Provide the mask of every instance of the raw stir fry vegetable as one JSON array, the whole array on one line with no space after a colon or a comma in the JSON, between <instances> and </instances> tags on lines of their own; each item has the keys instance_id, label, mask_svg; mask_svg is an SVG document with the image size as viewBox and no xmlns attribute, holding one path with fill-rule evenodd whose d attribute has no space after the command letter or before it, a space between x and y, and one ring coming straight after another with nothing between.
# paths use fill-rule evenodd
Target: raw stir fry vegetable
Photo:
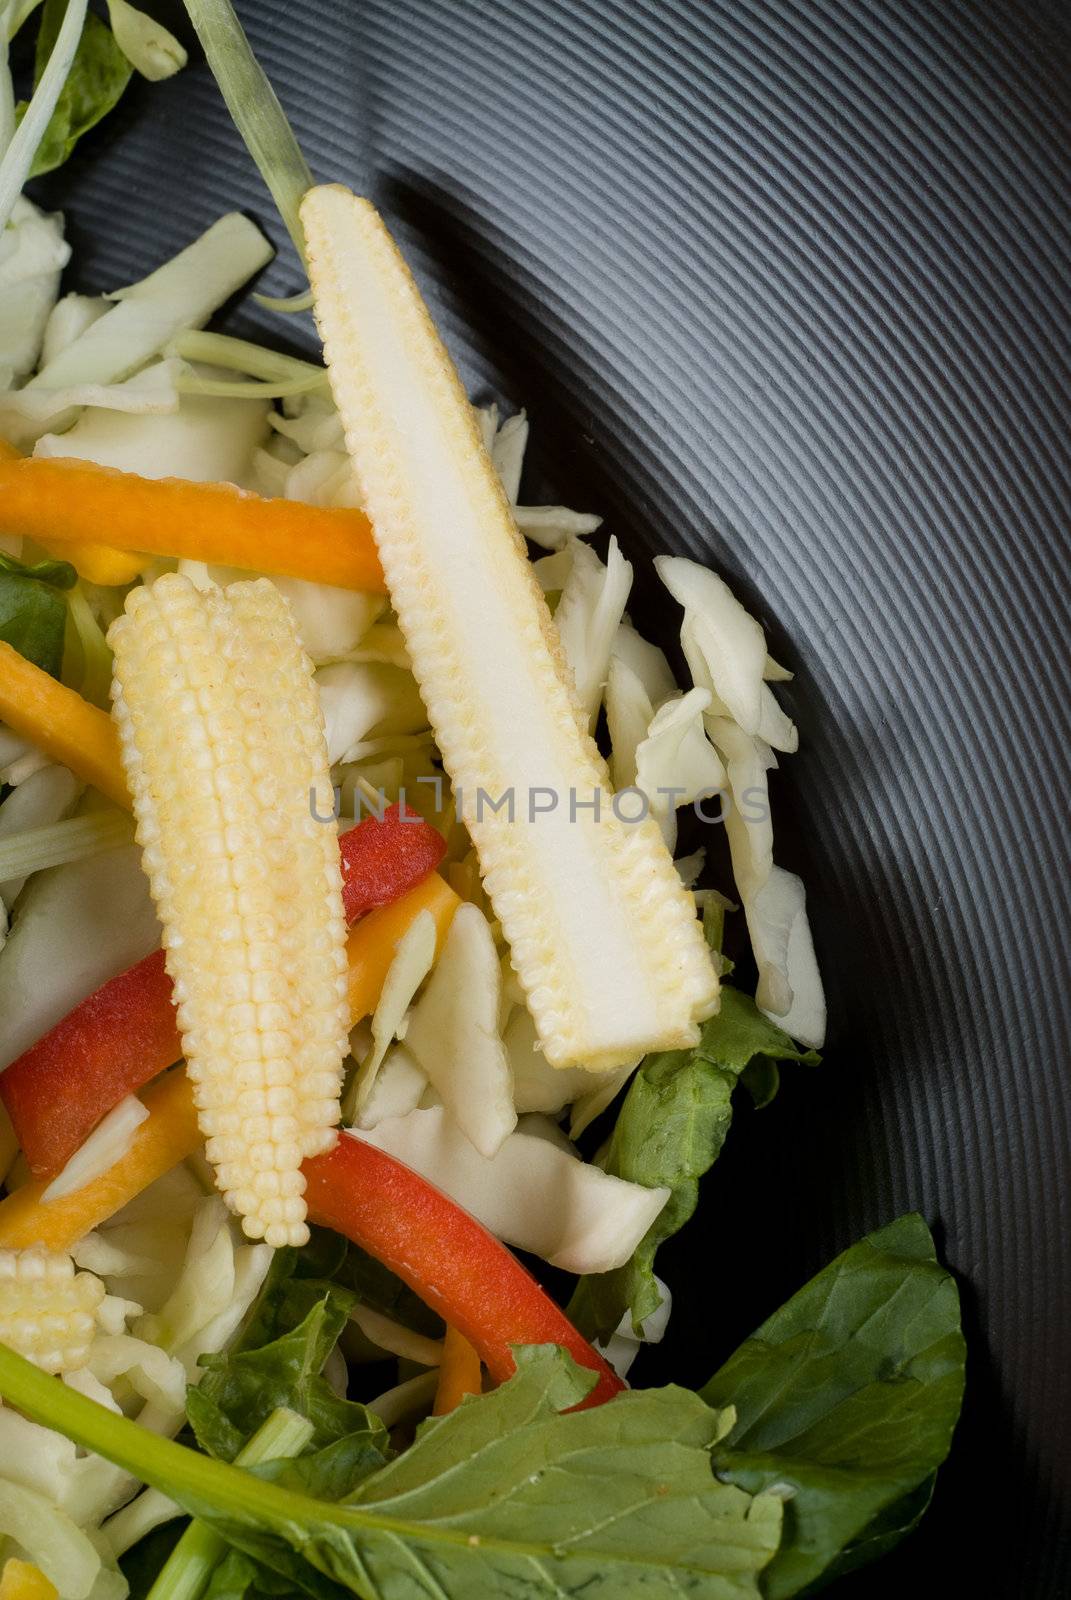
<instances>
[{"instance_id":1,"label":"raw stir fry vegetable","mask_svg":"<svg viewBox=\"0 0 1071 1600\"><path fill-rule=\"evenodd\" d=\"M520 503L528 420L472 407L387 225L366 199L316 183L227 0L188 0L187 9L227 103L299 250L311 289L273 309L313 309L324 352L303 360L205 328L273 254L257 225L233 213L126 289L61 294L65 225L23 192L112 107L134 69L155 80L183 67L183 45L127 0L109 0L107 24L80 0L0 0L0 1397L0 1600L111 1600L352 1593L370 1600L525 1595L779 1597L810 1592L889 1549L923 1514L959 1414L964 1357L956 1289L920 1217L903 1216L846 1251L728 1356L703 1389L628 1387L632 1362L665 1334L672 1303L657 1252L692 1216L743 1087L760 1107L777 1095L781 1063L801 1078L818 1065L826 1012L801 881L776 863L767 778L797 742L762 628L715 573L668 554L640 582L664 584L678 608L684 681L629 615L635 569L592 514ZM31 98L15 106L7 42L38 27Z\"/></svg>"}]
</instances>

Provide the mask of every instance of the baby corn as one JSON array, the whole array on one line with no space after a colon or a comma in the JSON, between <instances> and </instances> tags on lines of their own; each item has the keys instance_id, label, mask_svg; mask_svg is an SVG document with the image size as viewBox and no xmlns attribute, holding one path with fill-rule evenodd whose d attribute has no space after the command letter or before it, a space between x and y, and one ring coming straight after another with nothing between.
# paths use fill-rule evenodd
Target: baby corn
<instances>
[{"instance_id":1,"label":"baby corn","mask_svg":"<svg viewBox=\"0 0 1071 1600\"><path fill-rule=\"evenodd\" d=\"M69 1373L87 1364L99 1309L106 1295L103 1283L90 1272L76 1272L70 1256L37 1246L22 1250L0 1249L0 1340L51 1374Z\"/></svg>"},{"instance_id":2,"label":"baby corn","mask_svg":"<svg viewBox=\"0 0 1071 1600\"><path fill-rule=\"evenodd\" d=\"M629 822L614 809L607 770L587 730L551 619L462 387L411 276L373 207L337 185L310 189L302 205L311 281L332 387L369 511L387 583L447 770L467 800L466 813L490 899L501 923L545 1053L553 1065L609 1069L650 1050L685 1046L697 1040L697 1022L717 1005L717 979L694 912L653 821Z\"/></svg>"},{"instance_id":3,"label":"baby corn","mask_svg":"<svg viewBox=\"0 0 1071 1600\"><path fill-rule=\"evenodd\" d=\"M307 1240L301 1161L332 1146L338 1119L341 1066L347 1041L345 928L336 827L313 817L310 795L316 793L318 816L331 813L326 743L314 682L283 597L267 579L201 592L182 576L171 574L133 592L109 636L115 655L114 712L145 865L159 913L188 1071L218 1185L248 1234L278 1247Z\"/></svg>"}]
</instances>

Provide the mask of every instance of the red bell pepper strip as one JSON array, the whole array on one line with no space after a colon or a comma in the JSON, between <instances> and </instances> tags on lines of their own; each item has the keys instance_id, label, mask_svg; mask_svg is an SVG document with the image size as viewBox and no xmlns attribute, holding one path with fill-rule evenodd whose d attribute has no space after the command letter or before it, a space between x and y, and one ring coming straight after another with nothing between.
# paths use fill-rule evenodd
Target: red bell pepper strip
<instances>
[{"instance_id":1,"label":"red bell pepper strip","mask_svg":"<svg viewBox=\"0 0 1071 1600\"><path fill-rule=\"evenodd\" d=\"M0 1094L34 1177L50 1177L60 1171L106 1113L127 1095L136 1092L183 1055L162 950L101 986L0 1075ZM446 849L440 833L408 811L403 819L395 805L380 819L371 816L340 837L344 909L350 925L372 909L399 898L438 866Z\"/></svg>"},{"instance_id":2,"label":"red bell pepper strip","mask_svg":"<svg viewBox=\"0 0 1071 1600\"><path fill-rule=\"evenodd\" d=\"M586 1407L607 1401L626 1387L602 1356L589 1344L510 1251L475 1219L409 1167L344 1130L333 1149L304 1163L309 1220L339 1231L387 1266L473 1345L494 1379L502 1381L515 1371L512 1345L553 1343L565 1348L579 1364L597 1373L600 1380L582 1405Z\"/></svg>"},{"instance_id":3,"label":"red bell pepper strip","mask_svg":"<svg viewBox=\"0 0 1071 1600\"><path fill-rule=\"evenodd\" d=\"M370 910L395 900L438 867L445 853L446 845L440 833L412 811L404 809L404 803L386 808L382 818L368 817L340 837L344 911L349 925Z\"/></svg>"}]
</instances>

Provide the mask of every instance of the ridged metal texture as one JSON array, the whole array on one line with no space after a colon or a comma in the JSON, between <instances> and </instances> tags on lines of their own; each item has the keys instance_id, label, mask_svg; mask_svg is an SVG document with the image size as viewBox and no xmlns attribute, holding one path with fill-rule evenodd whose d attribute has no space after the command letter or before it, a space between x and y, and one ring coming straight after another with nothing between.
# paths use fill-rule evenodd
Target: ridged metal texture
<instances>
[{"instance_id":1,"label":"ridged metal texture","mask_svg":"<svg viewBox=\"0 0 1071 1600\"><path fill-rule=\"evenodd\" d=\"M666 546L716 563L767 621L775 651L798 671L790 697L804 746L777 782L782 857L805 872L832 1005L832 1044L821 1072L789 1074L776 1108L740 1120L696 1222L664 1260L678 1303L662 1370L693 1381L834 1249L905 1208L924 1211L963 1284L972 1358L968 1415L924 1530L885 1566L843 1584L844 1595L975 1593L1012 1600L1053 1600L1071 1590L1071 1245L1068 1104L1068 571L1071 50L1066 7L995 0L707 0L458 0L260 1L240 7L318 175L369 187L399 233L472 384L531 408L535 483L605 515L640 562L643 620L669 630L642 557ZM109 285L137 276L229 206L271 213L202 67L150 92L142 88L45 193L69 204L82 284ZM297 285L292 257L266 275L276 291Z\"/></svg>"}]
</instances>

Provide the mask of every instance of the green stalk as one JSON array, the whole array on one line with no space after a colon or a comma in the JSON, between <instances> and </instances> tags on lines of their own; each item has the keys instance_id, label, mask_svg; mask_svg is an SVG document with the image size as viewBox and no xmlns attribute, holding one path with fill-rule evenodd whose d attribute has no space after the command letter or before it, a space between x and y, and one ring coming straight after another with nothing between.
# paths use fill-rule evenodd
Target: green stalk
<instances>
[{"instance_id":1,"label":"green stalk","mask_svg":"<svg viewBox=\"0 0 1071 1600\"><path fill-rule=\"evenodd\" d=\"M302 196L313 183L312 175L276 94L255 57L230 0L185 0L185 6L229 111L274 200L303 262L305 258L304 235L298 212Z\"/></svg>"},{"instance_id":2,"label":"green stalk","mask_svg":"<svg viewBox=\"0 0 1071 1600\"><path fill-rule=\"evenodd\" d=\"M212 1572L226 1553L227 1544L212 1528L194 1519L177 1543L149 1592L148 1600L196 1600L207 1584ZM314 1434L313 1425L305 1418L282 1406L271 1414L236 1457L235 1466L247 1467L299 1455Z\"/></svg>"},{"instance_id":3,"label":"green stalk","mask_svg":"<svg viewBox=\"0 0 1071 1600\"><path fill-rule=\"evenodd\" d=\"M65 864L122 847L133 842L134 832L131 817L117 810L107 809L65 819L0 837L0 883L27 877L40 870Z\"/></svg>"},{"instance_id":4,"label":"green stalk","mask_svg":"<svg viewBox=\"0 0 1071 1600\"><path fill-rule=\"evenodd\" d=\"M322 365L276 351L253 342L221 334L190 329L179 333L168 347L168 352L188 360L233 370L252 377L272 381L290 378L315 379L322 383L327 380L326 370Z\"/></svg>"}]
</instances>

